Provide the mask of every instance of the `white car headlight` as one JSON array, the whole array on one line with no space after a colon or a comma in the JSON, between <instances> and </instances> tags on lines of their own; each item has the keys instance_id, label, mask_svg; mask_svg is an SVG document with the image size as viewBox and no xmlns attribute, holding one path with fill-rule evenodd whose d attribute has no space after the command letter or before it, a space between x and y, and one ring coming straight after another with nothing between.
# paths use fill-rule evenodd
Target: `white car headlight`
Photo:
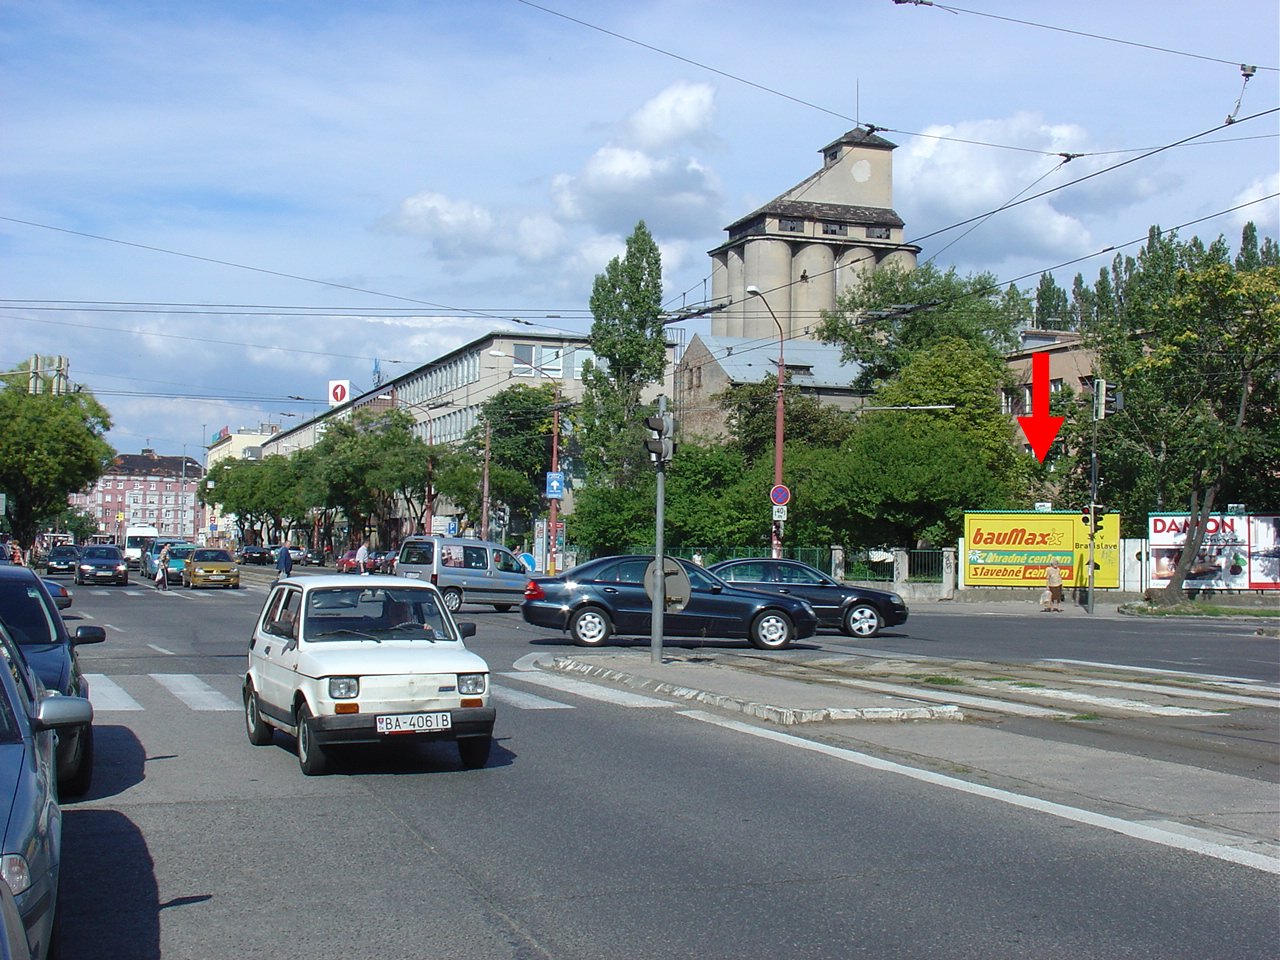
<instances>
[{"instance_id":1,"label":"white car headlight","mask_svg":"<svg viewBox=\"0 0 1280 960\"><path fill-rule=\"evenodd\" d=\"M331 699L352 699L359 696L359 677L330 677L329 682L329 694Z\"/></svg>"},{"instance_id":2,"label":"white car headlight","mask_svg":"<svg viewBox=\"0 0 1280 960\"><path fill-rule=\"evenodd\" d=\"M479 695L485 693L486 683L486 674L481 673L477 674L462 674L458 675L458 690L460 694L467 695Z\"/></svg>"},{"instance_id":3,"label":"white car headlight","mask_svg":"<svg viewBox=\"0 0 1280 960\"><path fill-rule=\"evenodd\" d=\"M25 858L17 854L6 854L0 860L0 873L14 895L20 895L31 886L30 868Z\"/></svg>"}]
</instances>

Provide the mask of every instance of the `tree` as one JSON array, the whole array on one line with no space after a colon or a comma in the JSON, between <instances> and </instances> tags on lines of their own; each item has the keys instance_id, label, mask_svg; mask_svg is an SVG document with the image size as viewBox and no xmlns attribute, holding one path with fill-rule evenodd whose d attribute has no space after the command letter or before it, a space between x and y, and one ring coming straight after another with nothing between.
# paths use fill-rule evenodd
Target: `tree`
<instances>
[{"instance_id":1,"label":"tree","mask_svg":"<svg viewBox=\"0 0 1280 960\"><path fill-rule=\"evenodd\" d=\"M1097 352L1100 374L1124 390L1124 411L1099 425L1099 450L1105 503L1121 506L1127 533L1143 535L1148 512L1187 509L1191 516L1180 564L1161 599L1172 603L1181 598L1185 575L1199 552L1210 514L1224 496L1267 503L1280 499L1280 480L1273 467L1280 454L1280 379L1280 268L1269 265L1245 271L1233 265L1221 237L1208 247L1196 238L1184 242L1154 226L1137 258L1116 259L1111 269L1117 309L1111 318L1101 315L1086 334ZM1087 448L1078 459L1075 483L1082 484L1088 471Z\"/></svg>"},{"instance_id":2,"label":"tree","mask_svg":"<svg viewBox=\"0 0 1280 960\"><path fill-rule=\"evenodd\" d=\"M91 394L84 392L56 395L48 393L30 394L15 378L0 389L0 467L0 490L7 494L9 529L21 544L31 544L41 527L65 511L69 495L87 488L102 475L116 454L103 437L111 426L110 416Z\"/></svg>"},{"instance_id":3,"label":"tree","mask_svg":"<svg viewBox=\"0 0 1280 960\"><path fill-rule=\"evenodd\" d=\"M726 425L731 445L739 451L744 463L753 464L763 457L772 457L775 436L776 394L776 376L767 375L760 383L739 385L719 395L715 398L726 414ZM852 430L853 420L849 413L821 404L818 399L789 384L784 389L785 443L788 452L799 447L837 448Z\"/></svg>"},{"instance_id":4,"label":"tree","mask_svg":"<svg viewBox=\"0 0 1280 960\"><path fill-rule=\"evenodd\" d=\"M1070 309L1067 294L1056 283L1052 274L1046 272L1041 275L1035 296L1035 323L1038 328L1048 330L1066 329L1070 322Z\"/></svg>"},{"instance_id":5,"label":"tree","mask_svg":"<svg viewBox=\"0 0 1280 960\"><path fill-rule=\"evenodd\" d=\"M992 274L979 274L963 279L952 270L943 273L928 262L913 271L894 266L877 269L838 300L835 310L824 315L818 326L818 336L826 342L840 344L844 360L863 364L863 371L855 383L866 390L893 377L917 353L945 336L964 340L994 358L1002 356L1017 343L1017 326L1027 315L1027 303L1013 286L1001 293Z\"/></svg>"},{"instance_id":6,"label":"tree","mask_svg":"<svg viewBox=\"0 0 1280 960\"><path fill-rule=\"evenodd\" d=\"M644 387L663 379L666 363L666 341L662 316L662 283L660 251L642 220L627 241L623 258L614 257L594 282L589 304L594 319L590 335L591 349L599 362L584 365L585 392L579 418L583 429L580 443L591 480L624 484L633 480L648 463L642 450L644 431L641 396Z\"/></svg>"}]
</instances>

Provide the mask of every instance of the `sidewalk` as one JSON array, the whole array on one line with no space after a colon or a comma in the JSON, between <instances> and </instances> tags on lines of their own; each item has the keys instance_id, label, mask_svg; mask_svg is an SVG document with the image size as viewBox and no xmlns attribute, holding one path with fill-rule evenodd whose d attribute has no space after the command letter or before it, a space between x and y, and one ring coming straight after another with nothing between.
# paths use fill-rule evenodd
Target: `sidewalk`
<instances>
[{"instance_id":1,"label":"sidewalk","mask_svg":"<svg viewBox=\"0 0 1280 960\"><path fill-rule=\"evenodd\" d=\"M948 774L950 778L1108 817L1238 851L1280 871L1280 790L1274 782L1070 742L1069 738L1046 739L1025 728L1006 731L989 707L1000 694L979 690L978 707L964 705L967 694L949 690L911 691L891 683L849 685L833 672L824 676L821 659L802 664L801 677L786 675L787 663L759 655L703 651L675 653L654 664L649 649L553 654L540 658L538 666L612 686L620 686L677 702L678 709L710 709L798 737L890 759L909 767ZM1077 707L1039 706L1012 703L1012 716L1041 717L1050 722L1068 722ZM1274 691L1266 690L1259 697L1275 701ZM1275 717L1263 706L1269 722Z\"/></svg>"}]
</instances>

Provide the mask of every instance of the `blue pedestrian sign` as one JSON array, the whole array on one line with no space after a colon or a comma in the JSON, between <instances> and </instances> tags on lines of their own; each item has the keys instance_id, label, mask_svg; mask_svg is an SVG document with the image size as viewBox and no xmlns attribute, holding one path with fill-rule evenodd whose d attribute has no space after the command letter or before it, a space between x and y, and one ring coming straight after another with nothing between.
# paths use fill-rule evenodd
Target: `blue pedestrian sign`
<instances>
[{"instance_id":1,"label":"blue pedestrian sign","mask_svg":"<svg viewBox=\"0 0 1280 960\"><path fill-rule=\"evenodd\" d=\"M564 495L564 485L565 481L563 472L548 472L546 475L546 497L549 499L563 499Z\"/></svg>"}]
</instances>

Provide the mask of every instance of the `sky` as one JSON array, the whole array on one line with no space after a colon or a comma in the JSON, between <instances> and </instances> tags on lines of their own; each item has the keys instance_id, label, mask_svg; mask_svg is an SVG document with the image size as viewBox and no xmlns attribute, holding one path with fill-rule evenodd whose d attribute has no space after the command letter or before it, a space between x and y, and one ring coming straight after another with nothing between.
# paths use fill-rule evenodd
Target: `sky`
<instances>
[{"instance_id":1,"label":"sky","mask_svg":"<svg viewBox=\"0 0 1280 960\"><path fill-rule=\"evenodd\" d=\"M1274 0L1083 0L1070 4L969 0L962 6L871 0L705 3L676 0L420 0L189 2L0 0L0 369L12 370L35 354L68 356L72 381L92 391L110 411L116 451L197 456L218 429L295 424L324 410L329 380L348 379L357 393L406 372L495 329L588 332L590 286L642 218L661 248L667 309L695 307L709 298L710 250L726 240L725 227L819 170L821 148L860 123L894 143L894 206L925 261L1033 289L1046 270L1066 289L1078 272L1091 283L1118 252L1134 254L1152 224L1236 246L1245 221L1280 238L1280 13ZM688 338L711 329L703 317L679 324Z\"/></svg>"}]
</instances>

